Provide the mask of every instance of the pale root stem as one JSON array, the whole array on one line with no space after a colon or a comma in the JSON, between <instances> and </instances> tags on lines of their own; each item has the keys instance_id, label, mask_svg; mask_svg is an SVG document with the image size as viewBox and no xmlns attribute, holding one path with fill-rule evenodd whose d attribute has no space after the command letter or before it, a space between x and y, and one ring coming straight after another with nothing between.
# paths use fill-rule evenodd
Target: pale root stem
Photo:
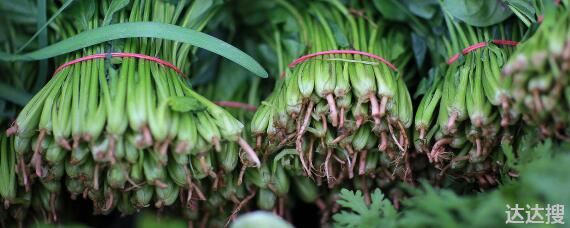
<instances>
[{"instance_id":1,"label":"pale root stem","mask_svg":"<svg viewBox=\"0 0 570 228\"><path fill-rule=\"evenodd\" d=\"M340 114L339 128L343 128L344 126L346 112L345 114L345 107L341 107L340 109L340 113L339 116Z\"/></svg>"},{"instance_id":2,"label":"pale root stem","mask_svg":"<svg viewBox=\"0 0 570 228\"><path fill-rule=\"evenodd\" d=\"M376 126L379 126L381 123L381 113L377 98L376 97L375 93L370 93L369 96L370 103L371 109L371 115L374 120ZM383 97L382 100L384 99Z\"/></svg>"},{"instance_id":3,"label":"pale root stem","mask_svg":"<svg viewBox=\"0 0 570 228\"><path fill-rule=\"evenodd\" d=\"M482 154L481 140L480 138L476 138L476 151L477 157L480 157Z\"/></svg>"},{"instance_id":4,"label":"pale root stem","mask_svg":"<svg viewBox=\"0 0 570 228\"><path fill-rule=\"evenodd\" d=\"M338 125L338 111L335 102L333 94L331 93L326 96L326 99L329 106L329 114L331 118L331 123L333 127L337 127Z\"/></svg>"},{"instance_id":5,"label":"pale root stem","mask_svg":"<svg viewBox=\"0 0 570 228\"><path fill-rule=\"evenodd\" d=\"M296 150L298 154L300 160L304 171L306 175L310 176L308 177L312 176L312 173L306 163L302 148L302 138L298 138L296 144Z\"/></svg>"},{"instance_id":6,"label":"pale root stem","mask_svg":"<svg viewBox=\"0 0 570 228\"><path fill-rule=\"evenodd\" d=\"M257 135L256 138L256 149L261 149L262 139L262 135Z\"/></svg>"},{"instance_id":7,"label":"pale root stem","mask_svg":"<svg viewBox=\"0 0 570 228\"><path fill-rule=\"evenodd\" d=\"M116 142L115 137L114 137L110 135L108 136L109 144L109 150L107 152L107 157L109 160L111 164L114 164L116 160L115 161L115 156Z\"/></svg>"},{"instance_id":8,"label":"pale root stem","mask_svg":"<svg viewBox=\"0 0 570 228\"><path fill-rule=\"evenodd\" d=\"M358 128L363 124L365 119L364 117L359 115L360 116L356 116L356 120L355 125L356 123L356 128Z\"/></svg>"},{"instance_id":9,"label":"pale root stem","mask_svg":"<svg viewBox=\"0 0 570 228\"><path fill-rule=\"evenodd\" d=\"M68 141L62 138L57 141L58 145L59 145L63 148L69 151L72 149L71 146Z\"/></svg>"},{"instance_id":10,"label":"pale root stem","mask_svg":"<svg viewBox=\"0 0 570 228\"><path fill-rule=\"evenodd\" d=\"M358 157L358 153L354 153L352 156L351 164L352 166L350 168L349 172L352 176L349 178L352 179L354 175L354 167L355 169L357 162L356 164Z\"/></svg>"},{"instance_id":11,"label":"pale root stem","mask_svg":"<svg viewBox=\"0 0 570 228\"><path fill-rule=\"evenodd\" d=\"M123 192L129 192L133 190L138 189L143 185L147 183L144 181L139 184L137 184L129 178L126 180L129 181L130 184L131 182L131 186L127 188L124 189Z\"/></svg>"},{"instance_id":12,"label":"pale root stem","mask_svg":"<svg viewBox=\"0 0 570 228\"><path fill-rule=\"evenodd\" d=\"M248 156L251 161L255 163L256 167L260 167L260 163L261 163L258 156L257 156L255 152L251 147L243 138L239 137L238 139L238 143L240 146Z\"/></svg>"},{"instance_id":13,"label":"pale root stem","mask_svg":"<svg viewBox=\"0 0 570 228\"><path fill-rule=\"evenodd\" d=\"M193 188L197 195L198 195L198 199L203 201L207 199L206 198L204 194L200 188L196 185L193 184Z\"/></svg>"},{"instance_id":14,"label":"pale root stem","mask_svg":"<svg viewBox=\"0 0 570 228\"><path fill-rule=\"evenodd\" d=\"M334 160L335 159L339 164L344 165L347 163L344 161L336 155L333 154L332 156Z\"/></svg>"},{"instance_id":15,"label":"pale root stem","mask_svg":"<svg viewBox=\"0 0 570 228\"><path fill-rule=\"evenodd\" d=\"M23 156L21 155L20 154L18 161L22 176L24 185L25 187L25 191L28 192L30 191L30 185L27 172L26 169L26 167Z\"/></svg>"},{"instance_id":16,"label":"pale root stem","mask_svg":"<svg viewBox=\"0 0 570 228\"><path fill-rule=\"evenodd\" d=\"M158 187L164 189L168 187L165 183L160 180L157 179L153 181L153 184Z\"/></svg>"},{"instance_id":17,"label":"pale root stem","mask_svg":"<svg viewBox=\"0 0 570 228\"><path fill-rule=\"evenodd\" d=\"M437 157L443 148L443 146L453 143L451 138L442 138L435 143L428 157L431 163L437 161Z\"/></svg>"},{"instance_id":18,"label":"pale root stem","mask_svg":"<svg viewBox=\"0 0 570 228\"><path fill-rule=\"evenodd\" d=\"M11 127L6 130L6 134L9 138L10 137L14 135L18 132L18 124L14 121Z\"/></svg>"},{"instance_id":19,"label":"pale root stem","mask_svg":"<svg viewBox=\"0 0 570 228\"><path fill-rule=\"evenodd\" d=\"M359 161L359 170L358 174L360 175L364 175L366 172L366 162L368 150L364 150L360 152L361 154Z\"/></svg>"},{"instance_id":20,"label":"pale root stem","mask_svg":"<svg viewBox=\"0 0 570 228\"><path fill-rule=\"evenodd\" d=\"M186 209L187 208L191 208L192 206L192 202L193 190L194 189L190 188L186 191L180 191L180 202L185 204ZM183 192L187 192L186 195L185 197L184 195L185 193Z\"/></svg>"},{"instance_id":21,"label":"pale root stem","mask_svg":"<svg viewBox=\"0 0 570 228\"><path fill-rule=\"evenodd\" d=\"M397 121L397 124L399 128L400 134L401 144L404 145L404 151L405 153L408 149L409 144L409 140L406 129L400 121Z\"/></svg>"},{"instance_id":22,"label":"pale root stem","mask_svg":"<svg viewBox=\"0 0 570 228\"><path fill-rule=\"evenodd\" d=\"M426 134L426 129L424 127L420 127L419 130L419 139L421 140L425 140Z\"/></svg>"},{"instance_id":23,"label":"pale root stem","mask_svg":"<svg viewBox=\"0 0 570 228\"><path fill-rule=\"evenodd\" d=\"M381 98L379 112L381 118L385 116L387 107L388 99L389 98L385 96Z\"/></svg>"},{"instance_id":24,"label":"pale root stem","mask_svg":"<svg viewBox=\"0 0 570 228\"><path fill-rule=\"evenodd\" d=\"M159 152L162 157L166 156L167 152L168 152L168 148L172 140L168 138L169 139L167 139L163 142L158 145L160 145L159 148ZM165 165L167 164L162 164Z\"/></svg>"},{"instance_id":25,"label":"pale root stem","mask_svg":"<svg viewBox=\"0 0 570 228\"><path fill-rule=\"evenodd\" d=\"M379 150L382 151L386 151L386 150L388 146L387 133L384 131L382 131L380 137L381 142L380 143L378 147Z\"/></svg>"},{"instance_id":26,"label":"pale root stem","mask_svg":"<svg viewBox=\"0 0 570 228\"><path fill-rule=\"evenodd\" d=\"M308 127L310 121L312 111L314 106L314 102L312 101L310 101L307 108L306 113L304 117L303 124L302 124L300 129L298 129L298 137L303 135L305 132L307 127Z\"/></svg>"},{"instance_id":27,"label":"pale root stem","mask_svg":"<svg viewBox=\"0 0 570 228\"><path fill-rule=\"evenodd\" d=\"M42 146L42 144L45 138L46 134L46 129L41 129L38 136L37 141L34 148L34 152L42 154L41 153L43 149Z\"/></svg>"},{"instance_id":28,"label":"pale root stem","mask_svg":"<svg viewBox=\"0 0 570 228\"><path fill-rule=\"evenodd\" d=\"M104 208L102 208L102 211L106 211L105 212L111 209L113 205L114 198L114 194L110 193L108 197L106 197L106 199Z\"/></svg>"},{"instance_id":29,"label":"pale root stem","mask_svg":"<svg viewBox=\"0 0 570 228\"><path fill-rule=\"evenodd\" d=\"M131 185L131 187L129 188L134 189L139 189L141 186L135 182L127 175L126 176L127 183L128 181Z\"/></svg>"},{"instance_id":30,"label":"pale root stem","mask_svg":"<svg viewBox=\"0 0 570 228\"><path fill-rule=\"evenodd\" d=\"M215 177L213 177L214 180L212 185L212 189L213 191L217 191L219 187L220 183L220 178L218 178L217 173Z\"/></svg>"},{"instance_id":31,"label":"pale root stem","mask_svg":"<svg viewBox=\"0 0 570 228\"><path fill-rule=\"evenodd\" d=\"M221 146L219 138L215 137L214 136L211 140L213 145L214 145L214 148L216 152L220 152L221 150Z\"/></svg>"},{"instance_id":32,"label":"pale root stem","mask_svg":"<svg viewBox=\"0 0 570 228\"><path fill-rule=\"evenodd\" d=\"M309 142L309 146L308 159L309 165L311 170L315 170L313 162L313 148L315 140L314 138L311 138Z\"/></svg>"},{"instance_id":33,"label":"pale root stem","mask_svg":"<svg viewBox=\"0 0 570 228\"><path fill-rule=\"evenodd\" d=\"M235 196L236 195L232 193L230 196L230 200L235 204L236 204L236 205L240 203L240 200Z\"/></svg>"},{"instance_id":34,"label":"pale root stem","mask_svg":"<svg viewBox=\"0 0 570 228\"><path fill-rule=\"evenodd\" d=\"M332 144L336 144L343 140L345 138L349 136L350 132L347 131L345 132L336 138L332 141Z\"/></svg>"},{"instance_id":35,"label":"pale root stem","mask_svg":"<svg viewBox=\"0 0 570 228\"><path fill-rule=\"evenodd\" d=\"M404 134L401 133L401 130L399 133L399 139L398 137L399 141L399 143L401 146L402 144L405 149L405 143Z\"/></svg>"},{"instance_id":36,"label":"pale root stem","mask_svg":"<svg viewBox=\"0 0 570 228\"><path fill-rule=\"evenodd\" d=\"M237 185L240 186L242 184L244 175L247 167L246 166L242 166L241 170L240 168L240 173L239 173Z\"/></svg>"},{"instance_id":37,"label":"pale root stem","mask_svg":"<svg viewBox=\"0 0 570 228\"><path fill-rule=\"evenodd\" d=\"M151 132L147 125L146 124L142 126L141 130L143 134L143 138L144 146L149 146L153 144L153 141Z\"/></svg>"},{"instance_id":38,"label":"pale root stem","mask_svg":"<svg viewBox=\"0 0 570 228\"><path fill-rule=\"evenodd\" d=\"M285 145L290 142L290 140L294 139L297 136L295 135L297 134L293 133L291 134L290 134L284 137L280 143L277 145L280 146L280 147Z\"/></svg>"},{"instance_id":39,"label":"pale root stem","mask_svg":"<svg viewBox=\"0 0 570 228\"><path fill-rule=\"evenodd\" d=\"M251 191L250 195L249 195L236 206L229 217L225 225L227 227L231 221L233 221L236 217L236 216L243 207L248 204L249 201L255 197L256 193L256 191Z\"/></svg>"},{"instance_id":40,"label":"pale root stem","mask_svg":"<svg viewBox=\"0 0 570 228\"><path fill-rule=\"evenodd\" d=\"M81 136L73 136L72 139L72 149L74 149L78 147L80 142Z\"/></svg>"},{"instance_id":41,"label":"pale root stem","mask_svg":"<svg viewBox=\"0 0 570 228\"><path fill-rule=\"evenodd\" d=\"M347 145L346 147L345 145L345 149L349 152L350 155L356 154L355 153L351 145Z\"/></svg>"},{"instance_id":42,"label":"pale root stem","mask_svg":"<svg viewBox=\"0 0 570 228\"><path fill-rule=\"evenodd\" d=\"M267 188L273 192L273 193L277 194L277 190L273 184L269 183L267 184Z\"/></svg>"},{"instance_id":43,"label":"pale root stem","mask_svg":"<svg viewBox=\"0 0 570 228\"><path fill-rule=\"evenodd\" d=\"M456 121L458 117L458 113L454 111L454 112L451 113L448 120L447 126L446 126L448 131L453 134L454 133L456 132Z\"/></svg>"},{"instance_id":44,"label":"pale root stem","mask_svg":"<svg viewBox=\"0 0 570 228\"><path fill-rule=\"evenodd\" d=\"M402 152L405 151L401 144L399 142L394 133L393 126L392 128L392 123L388 123L387 126L388 124L389 131L391 136L393 140L396 144L397 146Z\"/></svg>"},{"instance_id":45,"label":"pale root stem","mask_svg":"<svg viewBox=\"0 0 570 228\"><path fill-rule=\"evenodd\" d=\"M93 189L95 190L99 190L99 174L100 164L96 163L98 164L95 164L94 170L93 183Z\"/></svg>"},{"instance_id":46,"label":"pale root stem","mask_svg":"<svg viewBox=\"0 0 570 228\"><path fill-rule=\"evenodd\" d=\"M331 180L335 178L331 177L329 168L330 162L330 160L332 153L331 149L329 149L327 150L327 154L326 156L324 165L325 167L325 175L327 179L327 183L329 183L330 185Z\"/></svg>"},{"instance_id":47,"label":"pale root stem","mask_svg":"<svg viewBox=\"0 0 570 228\"><path fill-rule=\"evenodd\" d=\"M32 156L31 162L34 166L35 171L36 175L37 176L41 178L43 177L42 166L41 146L42 145L37 145Z\"/></svg>"}]
</instances>

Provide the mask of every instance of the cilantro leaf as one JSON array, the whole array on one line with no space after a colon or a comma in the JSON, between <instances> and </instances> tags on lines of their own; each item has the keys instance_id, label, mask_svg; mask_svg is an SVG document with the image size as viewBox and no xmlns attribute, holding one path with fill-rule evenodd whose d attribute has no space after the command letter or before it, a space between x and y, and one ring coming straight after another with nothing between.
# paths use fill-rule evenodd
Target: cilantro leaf
<instances>
[{"instance_id":1,"label":"cilantro leaf","mask_svg":"<svg viewBox=\"0 0 570 228\"><path fill-rule=\"evenodd\" d=\"M334 215L333 219L335 222L335 227L396 227L397 212L388 199L387 200L380 189L376 189L371 195L371 202L370 206L366 205L362 192L358 191L354 192L343 188L340 193L340 199L336 202L340 205L350 210L344 210Z\"/></svg>"}]
</instances>

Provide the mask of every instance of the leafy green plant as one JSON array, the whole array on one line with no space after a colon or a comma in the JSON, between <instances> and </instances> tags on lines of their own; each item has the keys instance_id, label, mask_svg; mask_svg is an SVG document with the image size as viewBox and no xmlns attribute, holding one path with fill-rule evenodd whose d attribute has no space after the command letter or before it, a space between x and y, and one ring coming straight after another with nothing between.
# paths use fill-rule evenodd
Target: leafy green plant
<instances>
[{"instance_id":1,"label":"leafy green plant","mask_svg":"<svg viewBox=\"0 0 570 228\"><path fill-rule=\"evenodd\" d=\"M383 194L380 189L376 189L370 196L371 200L370 206L366 204L364 197L361 191L352 192L346 189L342 189L339 194L340 198L337 203L346 209L342 210L333 216L335 226L340 227L396 227L396 222L398 218L398 213L389 200Z\"/></svg>"}]
</instances>

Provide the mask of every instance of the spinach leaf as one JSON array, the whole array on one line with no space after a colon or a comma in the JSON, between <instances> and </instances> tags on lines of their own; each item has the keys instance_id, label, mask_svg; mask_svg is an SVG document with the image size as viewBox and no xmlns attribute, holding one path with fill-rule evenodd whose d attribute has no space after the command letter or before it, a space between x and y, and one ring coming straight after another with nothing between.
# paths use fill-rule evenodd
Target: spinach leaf
<instances>
[{"instance_id":1,"label":"spinach leaf","mask_svg":"<svg viewBox=\"0 0 570 228\"><path fill-rule=\"evenodd\" d=\"M442 0L441 4L444 9L453 16L472 26L477 26L481 27L493 25L503 21L512 15L512 11L500 0Z\"/></svg>"}]
</instances>

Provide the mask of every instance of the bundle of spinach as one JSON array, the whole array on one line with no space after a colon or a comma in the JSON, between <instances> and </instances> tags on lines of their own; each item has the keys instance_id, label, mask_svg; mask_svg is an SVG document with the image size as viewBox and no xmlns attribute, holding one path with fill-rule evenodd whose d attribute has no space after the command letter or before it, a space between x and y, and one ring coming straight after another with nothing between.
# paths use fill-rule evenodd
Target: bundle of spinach
<instances>
[{"instance_id":1,"label":"bundle of spinach","mask_svg":"<svg viewBox=\"0 0 570 228\"><path fill-rule=\"evenodd\" d=\"M385 169L404 178L410 178L409 169L406 169L407 153L409 143L407 129L411 124L412 116L411 98L403 79L403 72L411 56L407 51L405 33L381 21L374 23L376 17L369 4L351 0L347 7L338 1L313 2L309 3L294 1L278 1L265 16L273 23L259 33L276 55L276 70L283 78L277 81L275 90L258 109L251 123L252 134L257 138L255 146L265 153L270 154L294 147L301 163L302 175L313 176L319 185L325 181L331 188L356 175L375 175L378 168ZM300 55L337 50L362 51L381 56L392 63L381 62L369 56L340 51L296 62L285 69L287 64ZM378 167L383 157L394 162L390 167ZM272 15L289 15L285 17L272 18Z\"/></svg>"},{"instance_id":2,"label":"bundle of spinach","mask_svg":"<svg viewBox=\"0 0 570 228\"><path fill-rule=\"evenodd\" d=\"M567 114L570 109L570 89L568 77L570 73L570 19L569 15L570 1L560 1L559 5L552 5L544 9L544 19L533 36L520 46L503 70L504 80L513 82L512 94L515 102L514 108L522 113L525 123L536 128L546 137L554 137L561 139L568 140L570 135L568 128L570 121Z\"/></svg>"},{"instance_id":3,"label":"bundle of spinach","mask_svg":"<svg viewBox=\"0 0 570 228\"><path fill-rule=\"evenodd\" d=\"M109 1L63 2L60 8L58 2L53 2L47 7L53 15L53 22L48 26L56 32L50 34L52 45L26 54L0 54L1 59L13 61L40 59L56 56L55 63L64 65L57 69L51 80L26 105L7 133L15 136L15 153L18 163L18 176L26 190L37 190L38 203L35 208L46 208L55 220L55 201L61 192L62 182L72 197L82 196L93 201L95 213L108 214L116 208L127 215L152 204L158 209L178 202L188 209L192 201L207 199L202 193L207 186L216 189L222 175L230 175L239 165L240 157L244 167L259 166L260 162L253 150L242 137L243 124L223 109L192 90L181 71L188 71L191 57L196 49L195 45L218 53L263 76L264 71L253 59L237 49L215 38L199 33L220 10L223 1L155 1L141 0L127 1L113 0ZM93 57L94 53L105 58L76 61L81 57ZM116 53L130 55L124 58L115 58ZM147 56L139 59L140 54Z\"/></svg>"},{"instance_id":4,"label":"bundle of spinach","mask_svg":"<svg viewBox=\"0 0 570 228\"><path fill-rule=\"evenodd\" d=\"M490 27L476 28L454 20L452 16L446 13L446 23L449 34L442 42L446 47L448 59L446 63L442 63L435 69L431 87L424 93L416 112L414 126L414 142L416 150L427 155L430 163L440 170L440 177L449 174L463 177L471 182L477 182L483 186L492 186L497 184L497 163L505 159L495 153L497 145L501 143L508 143L516 130L519 113L512 107L511 81L501 81L500 71L514 50L515 41L521 40L526 29L519 21L512 20Z\"/></svg>"}]
</instances>

